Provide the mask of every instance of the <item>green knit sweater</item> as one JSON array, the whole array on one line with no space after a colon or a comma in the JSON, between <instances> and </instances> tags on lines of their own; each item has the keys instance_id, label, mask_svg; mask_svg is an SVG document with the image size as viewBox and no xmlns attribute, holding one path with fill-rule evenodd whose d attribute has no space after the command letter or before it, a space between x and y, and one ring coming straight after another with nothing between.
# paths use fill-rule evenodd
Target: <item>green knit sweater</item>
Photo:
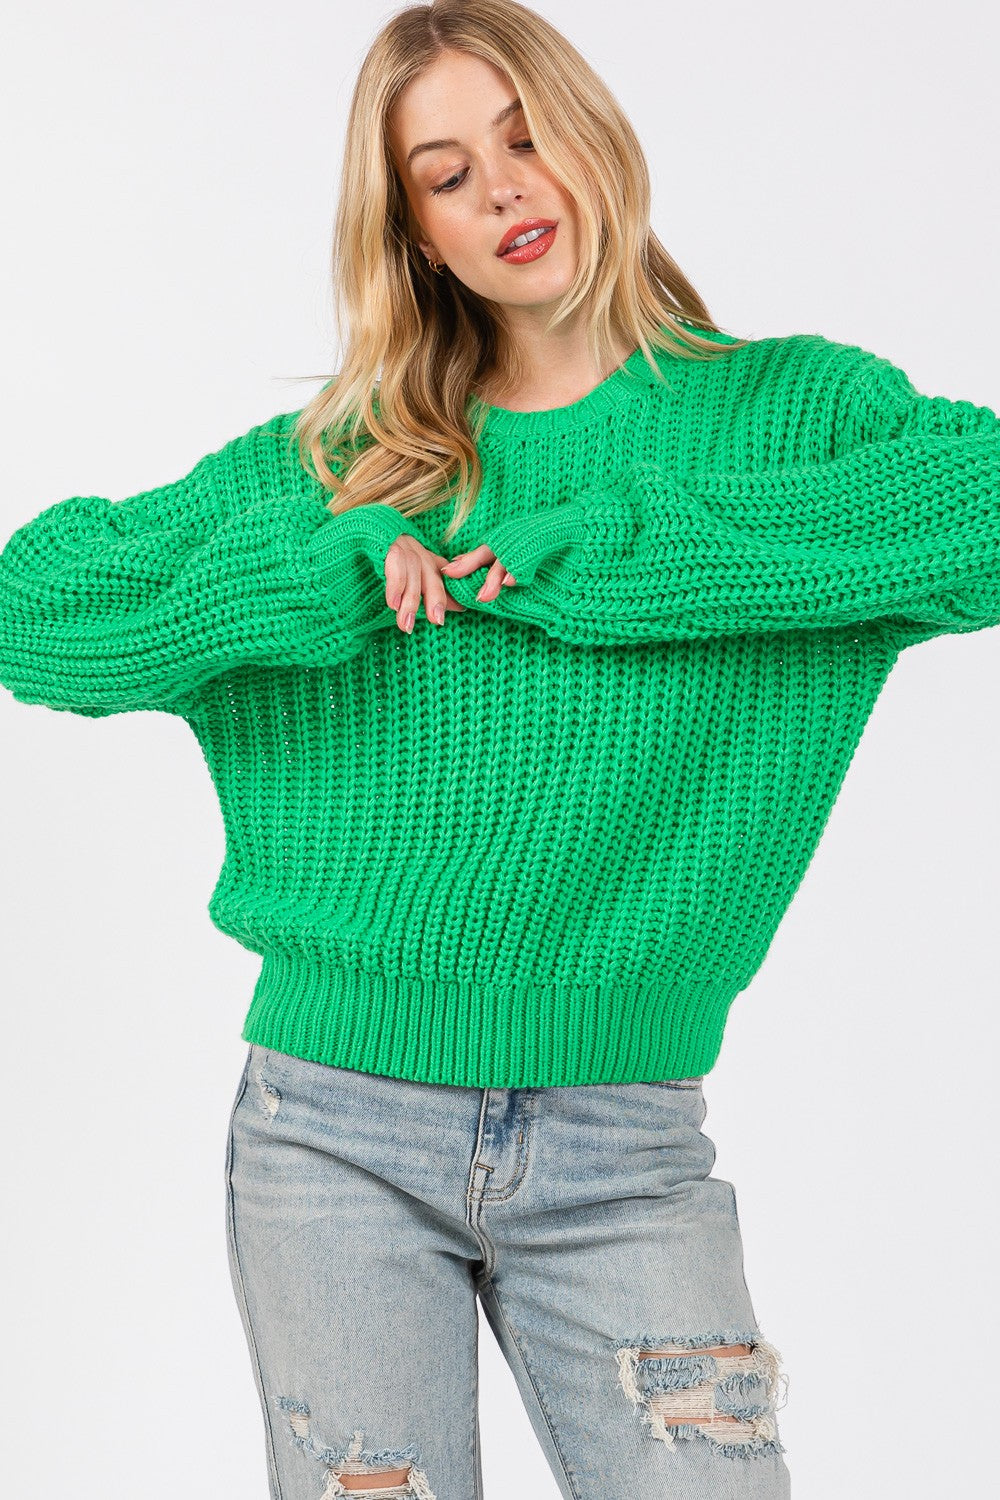
<instances>
[{"instance_id":1,"label":"green knit sweater","mask_svg":"<svg viewBox=\"0 0 1000 1500\"><path fill-rule=\"evenodd\" d=\"M444 545L451 500L408 522L386 504L332 516L289 442L295 413L279 414L201 459L184 479L115 503L94 495L60 500L14 531L0 555L0 680L20 702L97 717L136 709L180 714L196 735L220 800L227 853L207 910L216 926L262 959L242 1038L327 1064L428 1081L488 1087L628 1082L703 1074L716 1062L731 1001L751 983L812 857L864 727L900 649L933 636L1000 624L1000 419L987 407L920 394L888 359L814 333L763 338L704 363L657 352L655 376L640 351L578 402L535 413L489 407L479 444L486 480L470 520ZM384 554L403 529L450 557L485 542L518 579L488 604L474 599L486 569L446 585L466 609L402 634L385 599Z\"/></svg>"}]
</instances>

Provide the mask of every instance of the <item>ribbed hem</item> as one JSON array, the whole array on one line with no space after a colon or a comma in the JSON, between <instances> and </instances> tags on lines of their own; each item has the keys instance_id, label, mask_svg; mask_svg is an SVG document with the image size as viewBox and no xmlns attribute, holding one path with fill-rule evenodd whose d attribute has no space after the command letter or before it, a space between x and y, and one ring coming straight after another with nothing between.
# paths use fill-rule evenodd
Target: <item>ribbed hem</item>
<instances>
[{"instance_id":1,"label":"ribbed hem","mask_svg":"<svg viewBox=\"0 0 1000 1500\"><path fill-rule=\"evenodd\" d=\"M480 1087L518 1087L650 1081L707 1074L718 1058L726 1017L734 995L718 986L686 984L672 990L628 987L494 986L398 977L359 971L315 958L272 954L265 957L241 1034L245 1041L329 1065L421 1081Z\"/></svg>"}]
</instances>

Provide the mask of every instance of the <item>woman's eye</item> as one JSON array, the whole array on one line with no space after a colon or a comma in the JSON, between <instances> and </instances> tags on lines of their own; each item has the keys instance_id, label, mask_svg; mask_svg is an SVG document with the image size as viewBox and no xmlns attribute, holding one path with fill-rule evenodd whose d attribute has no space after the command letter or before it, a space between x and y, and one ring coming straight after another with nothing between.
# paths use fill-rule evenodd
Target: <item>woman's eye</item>
<instances>
[{"instance_id":1,"label":"woman's eye","mask_svg":"<svg viewBox=\"0 0 1000 1500\"><path fill-rule=\"evenodd\" d=\"M456 174L456 176L450 178L444 183L437 186L433 186L430 190L434 196L444 191L451 191L455 189L448 184L453 184L457 185L463 174Z\"/></svg>"},{"instance_id":2,"label":"woman's eye","mask_svg":"<svg viewBox=\"0 0 1000 1500\"><path fill-rule=\"evenodd\" d=\"M447 192L454 191L463 179L465 174L464 172L455 175L439 185L431 187L430 191L432 195L436 195L442 192ZM533 144L531 140L527 140L516 143L516 150L526 146L530 149L533 149Z\"/></svg>"}]
</instances>

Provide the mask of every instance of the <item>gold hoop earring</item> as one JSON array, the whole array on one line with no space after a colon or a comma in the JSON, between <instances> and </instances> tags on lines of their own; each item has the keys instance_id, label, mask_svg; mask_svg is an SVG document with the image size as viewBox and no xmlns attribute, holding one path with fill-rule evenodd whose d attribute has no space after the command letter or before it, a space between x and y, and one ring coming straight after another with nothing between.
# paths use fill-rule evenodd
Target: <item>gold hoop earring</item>
<instances>
[{"instance_id":1,"label":"gold hoop earring","mask_svg":"<svg viewBox=\"0 0 1000 1500\"><path fill-rule=\"evenodd\" d=\"M433 270L439 274L443 274L445 264L444 262L436 263L428 259L428 264Z\"/></svg>"}]
</instances>

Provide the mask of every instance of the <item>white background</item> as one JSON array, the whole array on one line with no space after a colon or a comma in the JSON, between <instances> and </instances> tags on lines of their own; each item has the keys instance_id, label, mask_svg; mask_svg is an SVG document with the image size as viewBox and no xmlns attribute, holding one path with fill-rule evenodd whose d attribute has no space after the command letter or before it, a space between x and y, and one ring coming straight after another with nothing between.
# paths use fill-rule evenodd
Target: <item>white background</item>
<instances>
[{"instance_id":1,"label":"white background","mask_svg":"<svg viewBox=\"0 0 1000 1500\"><path fill-rule=\"evenodd\" d=\"M781 1349L791 1385L781 1419L796 1496L826 1500L983 1493L982 1420L995 1406L996 1200L1000 631L942 638L904 652L882 693L813 862L759 974L733 1008L722 1055L706 1086L717 1173L736 1183L750 1289L763 1332ZM20 704L0 693L3 794L2 932L5 1467L18 1500L71 1492L79 1500L267 1499L261 1417L225 1258L223 1169L227 1118L246 1049L238 1035L259 960L213 929L205 908L224 853L218 806L195 740L181 719L141 713L97 721ZM0 529L4 537L56 498L89 492L119 498L182 475L204 453L272 414L298 408L336 368L326 266L348 98L362 55L391 8L311 3L38 3L7 14L0 93L6 231L0 242L3 333ZM984 4L718 3L683 8L561 0L539 6L598 67L633 120L652 166L655 228L724 327L751 338L809 330L876 349L903 366L920 389L999 407L997 10ZM557 1496L511 1378L483 1322L481 1404L487 1495Z\"/></svg>"}]
</instances>

